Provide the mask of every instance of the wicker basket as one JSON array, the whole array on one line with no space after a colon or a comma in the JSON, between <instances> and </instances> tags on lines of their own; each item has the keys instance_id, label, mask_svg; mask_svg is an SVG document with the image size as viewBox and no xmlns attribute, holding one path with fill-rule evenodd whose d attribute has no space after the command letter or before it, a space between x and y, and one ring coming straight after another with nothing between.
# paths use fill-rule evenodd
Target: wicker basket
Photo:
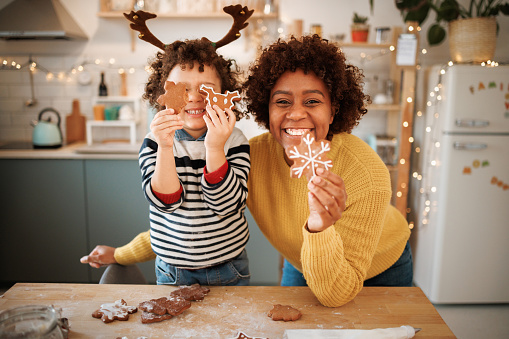
<instances>
[{"instance_id":1,"label":"wicker basket","mask_svg":"<svg viewBox=\"0 0 509 339\"><path fill-rule=\"evenodd\" d=\"M496 47L496 34L497 26L495 17L478 17L456 20L449 22L449 43L450 53L453 61L459 63L467 63L472 62L476 63L485 62L493 59Z\"/></svg>"}]
</instances>

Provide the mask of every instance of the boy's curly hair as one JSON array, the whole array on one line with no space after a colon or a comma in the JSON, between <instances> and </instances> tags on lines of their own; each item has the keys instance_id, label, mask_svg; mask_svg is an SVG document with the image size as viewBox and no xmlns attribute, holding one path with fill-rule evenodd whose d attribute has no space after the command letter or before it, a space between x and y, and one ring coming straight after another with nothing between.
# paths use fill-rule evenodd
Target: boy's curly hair
<instances>
[{"instance_id":1,"label":"boy's curly hair","mask_svg":"<svg viewBox=\"0 0 509 339\"><path fill-rule=\"evenodd\" d=\"M208 41L204 39L196 39L194 40L176 41L166 46L165 52L158 52L151 62L150 67L152 71L148 79L142 99L148 100L151 106L159 110L164 108L156 102L158 97L164 93L164 85L170 72L174 67L178 66L184 69L188 66L191 70L198 61L200 73L204 71L204 64L215 68L221 81L221 92L241 90L240 79L240 72L238 67L234 60L225 58L217 53L215 47ZM245 115L243 112L233 109L238 121Z\"/></svg>"},{"instance_id":2,"label":"boy's curly hair","mask_svg":"<svg viewBox=\"0 0 509 339\"><path fill-rule=\"evenodd\" d=\"M329 127L329 136L342 132L350 133L367 111L364 105L370 102L369 96L365 95L362 89L364 76L362 70L355 66L346 63L346 58L338 46L316 35L299 38L292 37L287 42L280 39L263 50L257 61L250 67L248 78L243 85L248 112L255 117L255 121L261 126L269 129L269 110L270 92L282 74L289 70L293 72L301 68L306 74L312 72L323 80L330 92L332 108L335 116Z\"/></svg>"}]
</instances>

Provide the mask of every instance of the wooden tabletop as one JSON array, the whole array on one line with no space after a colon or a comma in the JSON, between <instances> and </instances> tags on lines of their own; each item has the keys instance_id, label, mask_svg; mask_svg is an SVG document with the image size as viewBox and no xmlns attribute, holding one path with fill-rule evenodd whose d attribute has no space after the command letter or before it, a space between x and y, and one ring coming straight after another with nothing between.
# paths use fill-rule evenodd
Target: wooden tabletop
<instances>
[{"instance_id":1,"label":"wooden tabletop","mask_svg":"<svg viewBox=\"0 0 509 339\"><path fill-rule=\"evenodd\" d=\"M193 302L191 308L175 318L152 324L141 324L140 311L131 315L128 321L116 321L106 324L90 315L102 305L123 299L130 305L137 306L142 301L168 296L175 287L159 285L126 285L17 283L0 298L0 311L23 305L51 305L62 309L62 316L69 319L71 330L69 338L108 338L125 337L129 339L165 337L176 338L233 338L240 331L252 337L282 338L286 329L364 329L387 328L409 325L422 330L416 334L415 338L456 338L434 307L418 287L365 287L354 300L341 307L331 308L322 306L308 287L252 286L246 287L210 287L210 292L203 301ZM293 322L273 321L266 313L276 304L289 305L300 310L302 314L301 320Z\"/></svg>"}]
</instances>

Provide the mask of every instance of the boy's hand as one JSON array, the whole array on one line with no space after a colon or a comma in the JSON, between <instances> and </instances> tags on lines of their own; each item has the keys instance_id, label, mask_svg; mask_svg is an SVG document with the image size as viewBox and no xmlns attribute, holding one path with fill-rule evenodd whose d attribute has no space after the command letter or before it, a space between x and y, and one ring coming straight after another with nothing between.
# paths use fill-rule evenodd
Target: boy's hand
<instances>
[{"instance_id":1,"label":"boy's hand","mask_svg":"<svg viewBox=\"0 0 509 339\"><path fill-rule=\"evenodd\" d=\"M226 160L224 149L227 140L232 133L236 121L236 117L234 113L231 109L222 110L215 104L213 109L209 104L206 107L208 114L203 117L208 129L204 142L206 150L206 158L207 170L210 172L217 170L223 165Z\"/></svg>"},{"instance_id":2,"label":"boy's hand","mask_svg":"<svg viewBox=\"0 0 509 339\"><path fill-rule=\"evenodd\" d=\"M221 110L217 105L214 105L214 110L209 104L206 107L208 115L203 116L208 129L208 131L204 141L207 151L212 150L221 150L224 154L224 145L231 134L235 125L236 120L235 115L232 110L227 108L225 111Z\"/></svg>"},{"instance_id":3,"label":"boy's hand","mask_svg":"<svg viewBox=\"0 0 509 339\"><path fill-rule=\"evenodd\" d=\"M165 148L172 148L173 144L175 131L183 128L184 123L178 114L175 114L174 109L166 109L159 112L155 115L150 125L150 129L153 134L158 145L158 147Z\"/></svg>"}]
</instances>

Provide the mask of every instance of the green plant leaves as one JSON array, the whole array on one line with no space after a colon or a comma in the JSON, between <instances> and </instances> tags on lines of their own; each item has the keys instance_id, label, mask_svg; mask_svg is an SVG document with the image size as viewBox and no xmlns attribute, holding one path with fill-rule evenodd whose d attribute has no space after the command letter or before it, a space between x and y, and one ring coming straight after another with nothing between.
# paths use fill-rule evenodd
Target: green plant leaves
<instances>
[{"instance_id":1,"label":"green plant leaves","mask_svg":"<svg viewBox=\"0 0 509 339\"><path fill-rule=\"evenodd\" d=\"M426 4L422 6L418 9L413 11L408 11L405 17L404 18L405 22L410 21L417 21L420 25L424 22L428 15L430 8L430 7L426 2Z\"/></svg>"},{"instance_id":2,"label":"green plant leaves","mask_svg":"<svg viewBox=\"0 0 509 339\"><path fill-rule=\"evenodd\" d=\"M458 18L460 13L460 9L458 4L456 0L444 0L438 9L437 14L437 21L444 20L449 22Z\"/></svg>"},{"instance_id":3,"label":"green plant leaves","mask_svg":"<svg viewBox=\"0 0 509 339\"><path fill-rule=\"evenodd\" d=\"M434 23L428 30L428 34L427 35L428 41L431 46L440 44L445 38L446 34L446 32L444 28L438 24Z\"/></svg>"}]
</instances>

